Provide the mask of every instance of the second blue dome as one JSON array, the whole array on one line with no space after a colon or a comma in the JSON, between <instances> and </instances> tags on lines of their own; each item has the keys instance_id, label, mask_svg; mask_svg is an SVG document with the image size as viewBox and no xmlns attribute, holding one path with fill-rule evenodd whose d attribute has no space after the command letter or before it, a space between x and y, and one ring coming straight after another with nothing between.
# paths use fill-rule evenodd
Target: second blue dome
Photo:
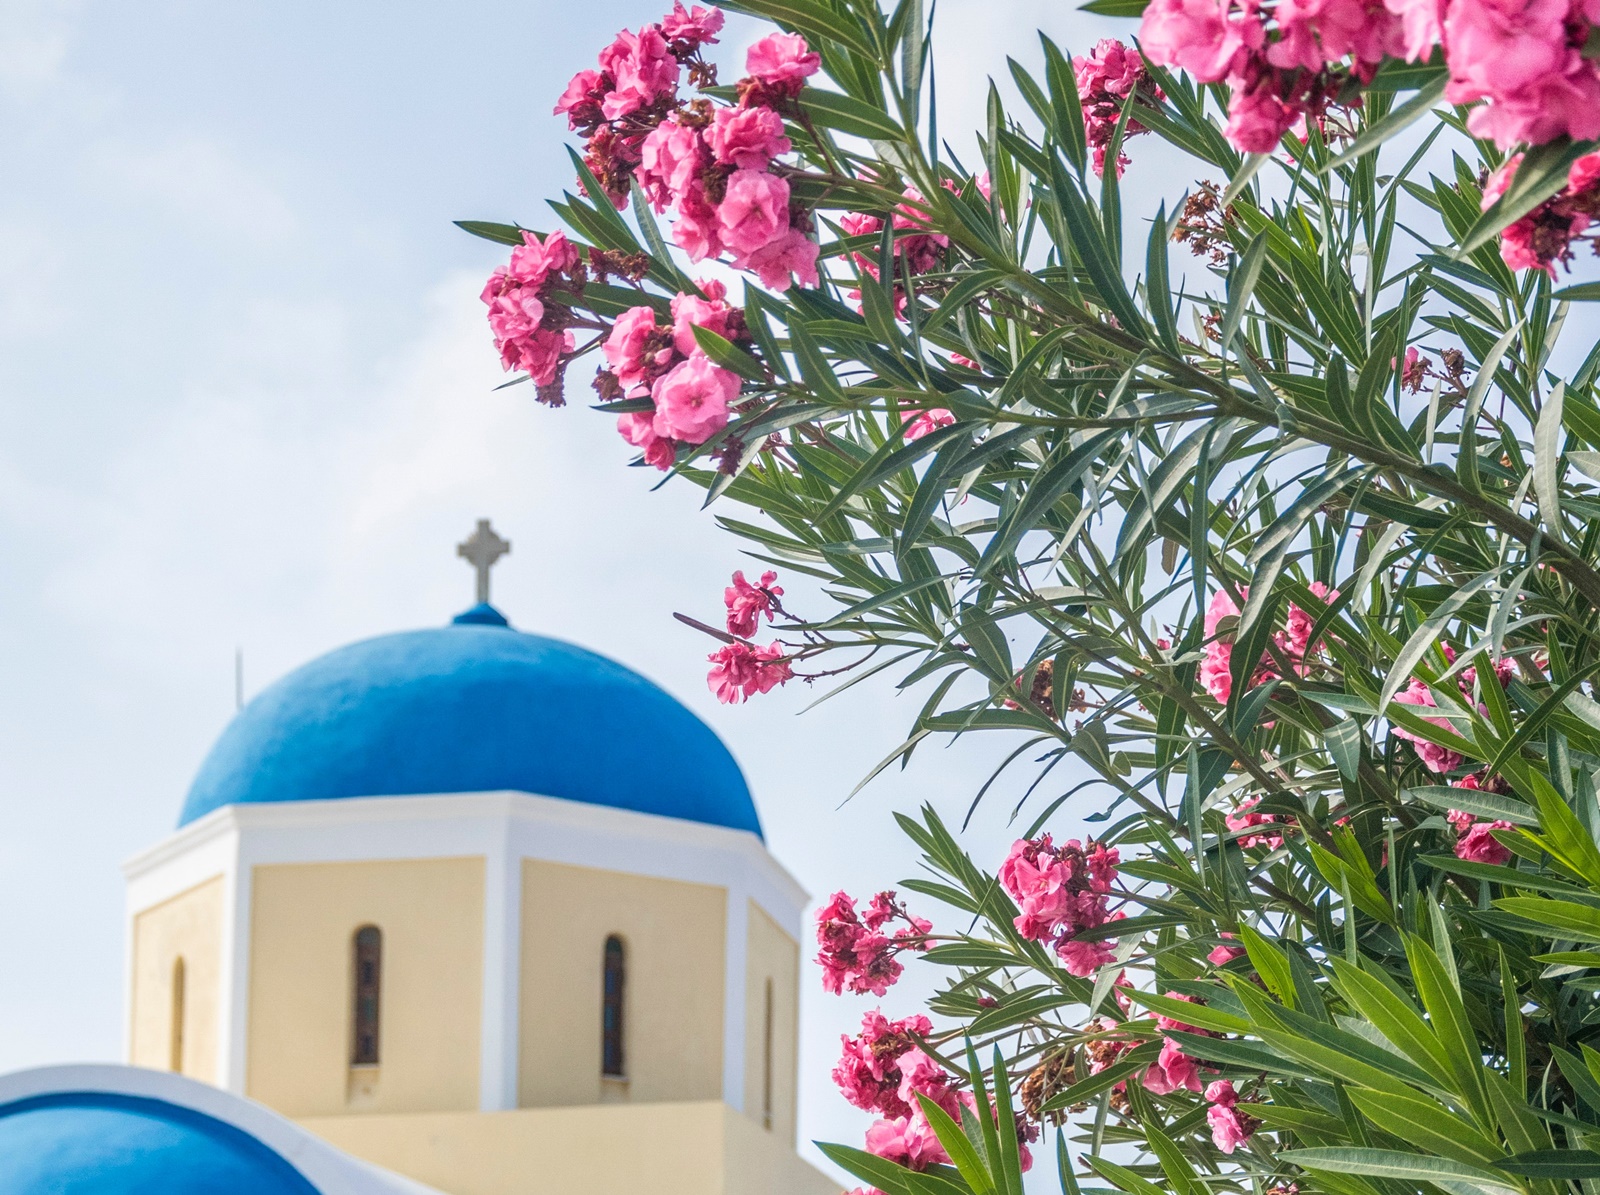
<instances>
[{"instance_id":1,"label":"second blue dome","mask_svg":"<svg viewBox=\"0 0 1600 1195\"><path fill-rule=\"evenodd\" d=\"M444 627L380 636L336 650L303 666L261 692L230 724L204 761L184 803L180 826L228 804L512 790L691 820L761 834L759 819L739 767L714 731L667 693L627 667L574 645L513 630L493 607L478 606Z\"/></svg>"}]
</instances>

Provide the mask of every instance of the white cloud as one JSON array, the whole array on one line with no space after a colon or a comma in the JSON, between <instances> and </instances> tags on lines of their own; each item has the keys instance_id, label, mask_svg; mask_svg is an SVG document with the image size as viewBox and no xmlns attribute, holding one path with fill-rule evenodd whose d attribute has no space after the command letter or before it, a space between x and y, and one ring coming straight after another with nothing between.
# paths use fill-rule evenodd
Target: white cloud
<instances>
[{"instance_id":1,"label":"white cloud","mask_svg":"<svg viewBox=\"0 0 1600 1195\"><path fill-rule=\"evenodd\" d=\"M94 164L117 199L147 199L190 224L264 246L280 245L295 233L299 224L287 200L263 177L263 172L244 162L236 152L204 136L189 133L142 146L122 139L101 147Z\"/></svg>"}]
</instances>

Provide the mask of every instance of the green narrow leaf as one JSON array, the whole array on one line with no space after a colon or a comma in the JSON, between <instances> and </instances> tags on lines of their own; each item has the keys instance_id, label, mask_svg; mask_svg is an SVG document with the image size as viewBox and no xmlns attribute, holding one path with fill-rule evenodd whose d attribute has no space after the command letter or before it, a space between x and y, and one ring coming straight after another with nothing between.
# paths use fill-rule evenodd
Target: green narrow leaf
<instances>
[{"instance_id":1,"label":"green narrow leaf","mask_svg":"<svg viewBox=\"0 0 1600 1195\"><path fill-rule=\"evenodd\" d=\"M1499 570L1491 569L1478 575L1458 588L1439 604L1408 639L1396 657L1385 680L1378 704L1380 709L1387 711L1396 694L1409 680L1414 669L1438 637L1446 623L1478 592L1495 581Z\"/></svg>"},{"instance_id":2,"label":"green narrow leaf","mask_svg":"<svg viewBox=\"0 0 1600 1195\"><path fill-rule=\"evenodd\" d=\"M839 93L807 87L801 90L798 103L816 125L868 140L883 140L898 142L904 138L904 129L884 112L849 96Z\"/></svg>"},{"instance_id":3,"label":"green narrow leaf","mask_svg":"<svg viewBox=\"0 0 1600 1195\"><path fill-rule=\"evenodd\" d=\"M1241 258L1228 283L1229 302L1222 325L1218 352L1226 354L1239 327L1260 275L1269 245L1268 233L1262 232L1255 237Z\"/></svg>"},{"instance_id":4,"label":"green narrow leaf","mask_svg":"<svg viewBox=\"0 0 1600 1195\"><path fill-rule=\"evenodd\" d=\"M1412 98L1392 109L1385 117L1364 129L1358 138L1329 164L1324 173L1330 174L1375 150L1433 109L1443 97L1448 81L1448 74L1439 73L1428 80Z\"/></svg>"},{"instance_id":5,"label":"green narrow leaf","mask_svg":"<svg viewBox=\"0 0 1600 1195\"><path fill-rule=\"evenodd\" d=\"M698 346L712 362L737 374L747 380L764 384L770 380L759 362L749 353L707 328L695 325L693 332Z\"/></svg>"},{"instance_id":6,"label":"green narrow leaf","mask_svg":"<svg viewBox=\"0 0 1600 1195\"><path fill-rule=\"evenodd\" d=\"M1559 466L1562 443L1562 410L1566 383L1558 382L1544 403L1535 426L1534 437L1534 485L1541 517L1546 526L1559 538L1561 532L1560 513Z\"/></svg>"},{"instance_id":7,"label":"green narrow leaf","mask_svg":"<svg viewBox=\"0 0 1600 1195\"><path fill-rule=\"evenodd\" d=\"M1414 1182L1432 1182L1451 1192L1481 1192L1487 1195L1521 1195L1521 1186L1489 1170L1443 1158L1382 1149L1343 1147L1326 1147L1283 1151L1276 1156L1280 1159L1303 1168Z\"/></svg>"}]
</instances>

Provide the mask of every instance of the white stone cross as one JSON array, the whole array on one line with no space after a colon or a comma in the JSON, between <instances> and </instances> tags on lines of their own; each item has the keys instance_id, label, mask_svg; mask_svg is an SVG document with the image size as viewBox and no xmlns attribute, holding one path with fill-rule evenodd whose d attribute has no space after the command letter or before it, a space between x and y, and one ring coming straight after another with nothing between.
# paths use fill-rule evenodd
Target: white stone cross
<instances>
[{"instance_id":1,"label":"white stone cross","mask_svg":"<svg viewBox=\"0 0 1600 1195\"><path fill-rule=\"evenodd\" d=\"M489 603L490 587L490 569L500 557L509 553L512 545L493 530L489 519L479 519L472 535L457 546L457 555L471 562L476 572L476 599L479 604Z\"/></svg>"}]
</instances>

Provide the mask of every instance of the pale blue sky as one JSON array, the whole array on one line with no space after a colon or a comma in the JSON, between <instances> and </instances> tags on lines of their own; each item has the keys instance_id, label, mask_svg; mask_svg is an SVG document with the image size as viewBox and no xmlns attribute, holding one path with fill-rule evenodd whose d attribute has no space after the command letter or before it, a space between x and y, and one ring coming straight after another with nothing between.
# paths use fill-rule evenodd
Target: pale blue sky
<instances>
[{"instance_id":1,"label":"pale blue sky","mask_svg":"<svg viewBox=\"0 0 1600 1195\"><path fill-rule=\"evenodd\" d=\"M796 686L743 709L718 708L704 688L704 642L669 619L673 609L714 617L739 545L716 532L687 485L654 494L605 420L582 409L535 409L526 387L503 391L476 293L501 251L450 226L469 216L545 223L541 200L571 183L552 99L618 28L658 17L655 4L106 3L9 2L0 24L0 486L0 948L0 1068L120 1056L124 997L120 861L167 833L200 758L232 713L234 647L243 647L247 693L324 650L377 632L442 622L470 602L472 577L452 546L485 514L516 544L496 571L496 601L519 626L572 639L632 664L687 702L723 734L751 778L774 851L815 895L891 885L914 868L890 815L926 800L961 811L999 745L938 749L839 808L855 781L900 738L916 707L877 683L797 719L809 696ZM1034 62L1036 26L1079 48L1111 27L1042 0L942 0L939 63L943 129L968 127L1007 52ZM842 1102L827 1079L838 1041L876 1001L826 997L810 976L804 991L802 1136L858 1142L868 1120ZM1008 843L1005 788L970 837L973 852L993 867ZM736 71L750 26L732 24L722 58ZM917 1006L911 983L882 1002L897 1016ZM1173 195L1189 182L1151 169L1148 182Z\"/></svg>"}]
</instances>

